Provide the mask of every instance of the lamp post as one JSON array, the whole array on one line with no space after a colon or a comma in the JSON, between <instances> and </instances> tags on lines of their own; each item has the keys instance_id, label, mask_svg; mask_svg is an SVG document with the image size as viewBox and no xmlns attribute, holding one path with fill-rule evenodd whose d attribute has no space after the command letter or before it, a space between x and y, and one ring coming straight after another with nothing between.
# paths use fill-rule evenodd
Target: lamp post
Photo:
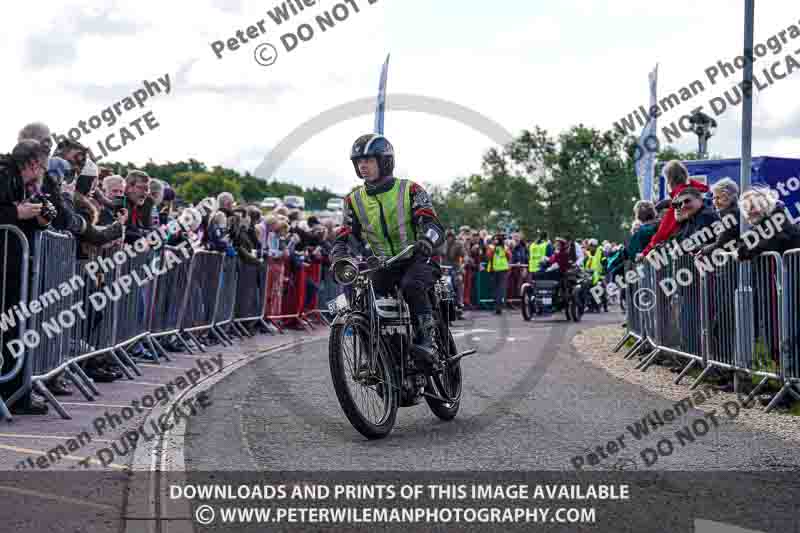
<instances>
[{"instance_id":1,"label":"lamp post","mask_svg":"<svg viewBox=\"0 0 800 533\"><path fill-rule=\"evenodd\" d=\"M751 181L752 115L753 46L754 38L754 0L745 0L744 48L745 66L743 76L742 137L742 146L740 184L740 190L744 191L749 188ZM742 263L739 269L736 313L737 323L744 324L741 318L750 319L753 313L752 304L751 272L749 262ZM737 364L743 364L752 354L753 348L752 325L737 334ZM743 208L740 214L740 230L743 236L749 229ZM740 387L740 378L738 372L734 372L734 391L738 394Z\"/></svg>"},{"instance_id":2,"label":"lamp post","mask_svg":"<svg viewBox=\"0 0 800 533\"><path fill-rule=\"evenodd\" d=\"M707 148L708 140L715 134L717 126L717 122L707 114L697 111L691 115L690 122L692 130L698 138L698 158L705 159L707 155Z\"/></svg>"}]
</instances>

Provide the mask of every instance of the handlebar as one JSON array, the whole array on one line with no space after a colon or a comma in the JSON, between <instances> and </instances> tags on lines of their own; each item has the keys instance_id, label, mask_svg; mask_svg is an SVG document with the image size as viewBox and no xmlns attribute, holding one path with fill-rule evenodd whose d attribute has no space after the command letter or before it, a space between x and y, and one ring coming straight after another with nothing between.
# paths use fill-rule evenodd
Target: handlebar
<instances>
[{"instance_id":1,"label":"handlebar","mask_svg":"<svg viewBox=\"0 0 800 533\"><path fill-rule=\"evenodd\" d=\"M409 245L398 254L388 259L379 258L379 264L373 267L368 268L364 269L360 269L360 274L367 274L390 267L394 263L399 260L407 257L409 253L413 251L415 245ZM368 266L369 261L365 262Z\"/></svg>"}]
</instances>

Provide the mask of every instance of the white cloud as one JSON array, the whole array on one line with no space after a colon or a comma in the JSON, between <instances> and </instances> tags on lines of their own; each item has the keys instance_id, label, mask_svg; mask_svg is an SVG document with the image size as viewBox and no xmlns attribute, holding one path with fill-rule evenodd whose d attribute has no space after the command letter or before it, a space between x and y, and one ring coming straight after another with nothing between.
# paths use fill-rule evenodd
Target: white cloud
<instances>
[{"instance_id":1,"label":"white cloud","mask_svg":"<svg viewBox=\"0 0 800 533\"><path fill-rule=\"evenodd\" d=\"M335 105L376 94L379 70L387 51L392 53L388 94L412 93L441 98L466 106L498 122L513 133L539 125L556 134L579 122L603 130L647 100L647 74L658 61L662 96L700 78L706 83L704 70L721 59L733 59L741 48L743 8L723 0L644 3L628 0L536 2L507 0L497 5L473 2L406 0L402 2L354 0L362 11L287 53L280 36L339 3L329 0L276 28L266 13L281 2L257 0L178 2L155 0L98 3L78 0L49 5L16 3L6 8L2 43L4 74L4 117L0 129L8 151L21 125L43 119L60 132L126 96L143 81L169 73L175 82L172 93L151 99L146 110L125 115L126 122L151 109L161 125L118 154L122 161L195 159L254 171L266 153L297 126ZM466 127L440 117L395 110L387 115L387 133L398 151L398 167L413 179L440 184L480 170L481 155L493 142ZM305 185L325 185L342 192L357 183L347 156L352 139L371 129L371 116L350 119L320 134L296 151L275 174ZM800 157L800 104L796 98L800 77L796 74L756 97L754 154ZM227 38L265 18L268 33L254 40L272 42L280 51L275 65L261 68L253 59L254 41L216 59L209 43ZM755 41L762 41L800 18L788 1L758 4ZM711 142L711 151L735 157L739 151L739 107L720 117L720 132ZM733 77L696 98L703 104L736 81ZM664 125L691 109L694 100L662 119ZM685 137L680 147L693 150L696 139ZM113 131L112 127L95 133L92 141Z\"/></svg>"}]
</instances>

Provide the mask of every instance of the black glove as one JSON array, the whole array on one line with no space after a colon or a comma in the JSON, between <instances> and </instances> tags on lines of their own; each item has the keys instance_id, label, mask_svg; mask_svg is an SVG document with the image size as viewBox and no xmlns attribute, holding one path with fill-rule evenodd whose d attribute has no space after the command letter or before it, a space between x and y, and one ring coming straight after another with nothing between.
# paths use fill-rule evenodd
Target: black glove
<instances>
[{"instance_id":1,"label":"black glove","mask_svg":"<svg viewBox=\"0 0 800 533\"><path fill-rule=\"evenodd\" d=\"M423 257L429 258L433 253L433 247L432 243L428 240L423 238L415 242L414 249L415 253Z\"/></svg>"}]
</instances>

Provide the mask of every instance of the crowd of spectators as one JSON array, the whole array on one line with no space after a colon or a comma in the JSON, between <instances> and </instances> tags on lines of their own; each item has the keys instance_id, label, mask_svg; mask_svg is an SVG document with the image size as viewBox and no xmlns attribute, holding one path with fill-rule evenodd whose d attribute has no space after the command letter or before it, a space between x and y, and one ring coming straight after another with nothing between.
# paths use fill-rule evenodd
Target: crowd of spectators
<instances>
[{"instance_id":1,"label":"crowd of spectators","mask_svg":"<svg viewBox=\"0 0 800 533\"><path fill-rule=\"evenodd\" d=\"M175 191L167 184L140 170L131 170L123 177L94 163L87 149L79 143L65 138L54 148L49 128L44 123L33 123L22 128L11 154L0 156L0 224L18 227L31 243L36 231L46 229L73 235L77 242L77 260L88 260L122 244L133 244L159 229L167 237L166 244L176 246L186 241L192 251L206 249L240 257L243 262L261 265L270 258L288 259L290 272L310 263L322 264L323 279L329 279L330 253L337 229L334 220L321 221L313 216L304 221L301 211L280 207L266 214L256 205L237 203L231 193L225 192L192 205L178 206ZM16 261L2 263L3 313L19 303L22 271ZM109 358L97 357L84 362L84 371L96 381L107 382L122 378L122 370ZM0 376L12 370L16 362L7 342L19 336L18 328L12 327L0 333L2 348ZM12 405L13 413L44 414L48 406L34 391ZM46 384L54 395L71 395L72 391L63 377L57 376ZM0 249L7 249L9 258L22 257L19 242L2 234ZM16 378L0 385L0 396L6 399L21 387L22 372ZM158 357L140 342L130 351L135 360L152 361ZM306 302L311 301L321 288L308 276L306 283ZM169 350L179 350L167 338L162 344ZM96 314L89 320L95 326L103 317ZM203 341L214 344L216 340L210 336ZM190 221L184 225L174 224L177 220Z\"/></svg>"},{"instance_id":2,"label":"crowd of spectators","mask_svg":"<svg viewBox=\"0 0 800 533\"><path fill-rule=\"evenodd\" d=\"M639 201L635 206L631 235L620 257L630 263L644 260L654 254L670 257L686 255L699 260L721 252L729 253L741 261L749 261L765 252L783 253L789 250L800 248L800 228L795 224L775 191L757 184L742 193L734 180L726 177L714 183L711 187L690 178L687 168L679 161L672 161L666 164L663 172L669 189L669 198L657 204L647 201ZM723 330L719 313L724 309L734 309L734 297L732 293L727 295L723 294L711 312L710 347L713 356L722 356L723 336L733 334ZM680 313L680 301L674 298L672 311L676 318L672 321L677 327L673 332L686 351L699 350L699 344L687 313ZM778 310L770 308L755 286L753 292L754 323L764 325L769 316L777 316ZM722 390L733 390L733 372L715 370L712 374L720 380ZM746 223L751 226L750 238L741 238L740 217L743 212ZM678 373L684 366L681 361L667 358L666 364ZM766 276L755 265L753 279ZM621 262L612 274L622 274ZM771 398L767 395L760 400L765 404ZM696 285L691 285L692 290L700 290Z\"/></svg>"},{"instance_id":3,"label":"crowd of spectators","mask_svg":"<svg viewBox=\"0 0 800 533\"><path fill-rule=\"evenodd\" d=\"M544 271L549 268L556 269L563 273L572 268L577 267L592 271L595 283L604 282L608 275L610 263L620 254L623 248L622 244L605 240L601 242L594 238L574 239L569 235L556 237L552 242L545 231L541 231L530 241L522 232L502 233L492 233L486 229L472 229L466 225L454 230L449 230L441 264L454 268L454 286L459 314L464 305L464 275L474 276L478 272L487 271L493 276L495 311L498 315L509 302L505 301L509 285L518 289L534 273Z\"/></svg>"}]
</instances>

